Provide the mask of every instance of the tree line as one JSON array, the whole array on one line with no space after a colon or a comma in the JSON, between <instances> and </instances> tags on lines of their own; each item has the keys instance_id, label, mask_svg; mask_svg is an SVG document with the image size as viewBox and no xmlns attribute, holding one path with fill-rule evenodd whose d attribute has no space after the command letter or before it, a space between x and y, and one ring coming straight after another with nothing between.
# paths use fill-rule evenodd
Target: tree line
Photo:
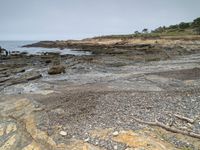
<instances>
[{"instance_id":1,"label":"tree line","mask_svg":"<svg viewBox=\"0 0 200 150\"><path fill-rule=\"evenodd\" d=\"M156 33L174 32L183 32L187 30L189 30L193 33L199 35L200 35L200 16L198 19L197 17L194 21L193 19L193 22L182 22L178 24L174 25L171 25L167 27L165 26L161 26L157 28L154 30L150 31L146 28L144 28L141 32L137 31L136 31L133 33L137 35L140 34Z\"/></svg>"}]
</instances>

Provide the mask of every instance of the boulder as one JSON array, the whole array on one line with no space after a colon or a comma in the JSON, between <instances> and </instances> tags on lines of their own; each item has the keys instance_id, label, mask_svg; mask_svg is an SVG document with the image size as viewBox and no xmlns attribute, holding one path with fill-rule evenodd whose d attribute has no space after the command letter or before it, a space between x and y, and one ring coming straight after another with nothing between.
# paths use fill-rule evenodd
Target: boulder
<instances>
[{"instance_id":1,"label":"boulder","mask_svg":"<svg viewBox=\"0 0 200 150\"><path fill-rule=\"evenodd\" d=\"M48 70L48 74L52 75L57 74L65 73L65 67L62 65L55 65L49 68L51 69Z\"/></svg>"}]
</instances>

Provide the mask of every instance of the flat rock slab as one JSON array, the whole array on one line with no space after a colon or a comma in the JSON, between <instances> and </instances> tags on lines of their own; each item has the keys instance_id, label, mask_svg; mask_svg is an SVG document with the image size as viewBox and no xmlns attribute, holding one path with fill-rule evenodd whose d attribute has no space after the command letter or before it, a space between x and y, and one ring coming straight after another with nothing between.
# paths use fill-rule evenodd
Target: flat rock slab
<instances>
[{"instance_id":1,"label":"flat rock slab","mask_svg":"<svg viewBox=\"0 0 200 150\"><path fill-rule=\"evenodd\" d=\"M200 79L200 68L195 68L191 69L187 69L179 70L169 71L161 72L153 73L156 75L162 76L168 78L172 78L180 80L195 80Z\"/></svg>"}]
</instances>

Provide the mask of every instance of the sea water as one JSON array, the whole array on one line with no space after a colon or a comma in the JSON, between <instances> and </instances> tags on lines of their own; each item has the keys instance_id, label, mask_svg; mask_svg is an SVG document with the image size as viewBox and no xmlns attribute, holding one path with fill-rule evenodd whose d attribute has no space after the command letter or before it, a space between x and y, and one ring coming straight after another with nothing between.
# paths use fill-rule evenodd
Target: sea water
<instances>
[{"instance_id":1,"label":"sea water","mask_svg":"<svg viewBox=\"0 0 200 150\"><path fill-rule=\"evenodd\" d=\"M92 53L85 51L77 51L70 49L62 49L62 50L58 48L46 48L30 47L32 48L22 47L22 46L35 43L39 41L0 41L0 46L8 51L13 52L26 52L28 54L39 55L45 52L61 53L59 54L62 55L68 54L73 55L89 55Z\"/></svg>"}]
</instances>

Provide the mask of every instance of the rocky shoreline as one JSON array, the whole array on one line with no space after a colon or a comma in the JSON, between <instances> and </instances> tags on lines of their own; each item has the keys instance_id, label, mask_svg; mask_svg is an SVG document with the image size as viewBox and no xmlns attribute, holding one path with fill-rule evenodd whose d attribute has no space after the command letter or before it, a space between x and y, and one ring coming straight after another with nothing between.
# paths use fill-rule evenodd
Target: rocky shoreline
<instances>
[{"instance_id":1,"label":"rocky shoreline","mask_svg":"<svg viewBox=\"0 0 200 150\"><path fill-rule=\"evenodd\" d=\"M140 39L142 38L94 38L77 41L45 41L26 46L28 47L71 48L75 50L88 51L92 52L92 55L83 56L65 55L50 53L39 55L32 55L20 54L16 55L2 56L0 62L0 149L18 150L84 150L123 150L144 149L153 150L157 149L162 150L166 150L187 149L196 150L200 149L200 139L166 130L160 126L155 126L149 125L143 122L155 122L155 120L168 127L189 133L200 134L200 43L200 37L197 36L193 37L159 37ZM144 121L139 123L134 117Z\"/></svg>"}]
</instances>

